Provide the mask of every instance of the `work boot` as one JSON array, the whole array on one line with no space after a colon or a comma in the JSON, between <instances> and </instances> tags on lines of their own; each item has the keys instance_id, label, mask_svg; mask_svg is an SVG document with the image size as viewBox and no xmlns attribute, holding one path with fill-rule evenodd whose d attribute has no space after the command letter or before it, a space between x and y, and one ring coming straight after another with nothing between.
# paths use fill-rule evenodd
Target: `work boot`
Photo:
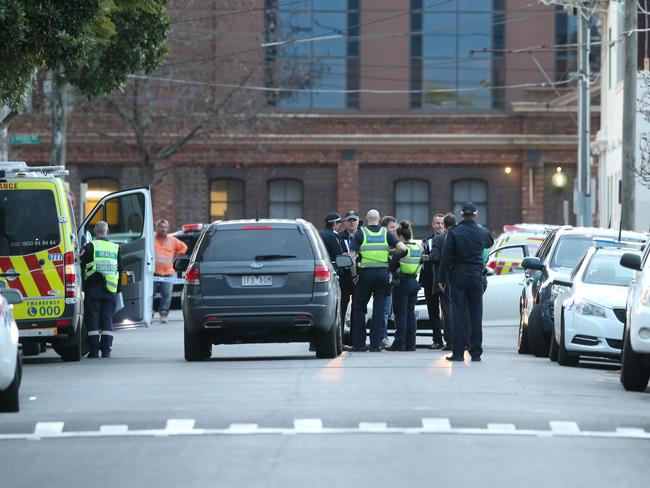
<instances>
[{"instance_id":1,"label":"work boot","mask_svg":"<svg viewBox=\"0 0 650 488\"><path fill-rule=\"evenodd\" d=\"M163 324L167 324L168 321L167 314L161 314L160 317L160 323Z\"/></svg>"}]
</instances>

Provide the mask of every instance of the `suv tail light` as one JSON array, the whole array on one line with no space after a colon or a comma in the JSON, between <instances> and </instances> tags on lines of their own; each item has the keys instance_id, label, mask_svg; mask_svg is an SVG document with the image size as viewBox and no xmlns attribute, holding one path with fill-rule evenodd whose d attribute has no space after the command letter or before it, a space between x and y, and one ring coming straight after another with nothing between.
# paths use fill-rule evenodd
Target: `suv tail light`
<instances>
[{"instance_id":1,"label":"suv tail light","mask_svg":"<svg viewBox=\"0 0 650 488\"><path fill-rule=\"evenodd\" d=\"M185 283L189 285L200 285L200 275L199 266L197 263L193 263L186 271L185 276Z\"/></svg>"},{"instance_id":2,"label":"suv tail light","mask_svg":"<svg viewBox=\"0 0 650 488\"><path fill-rule=\"evenodd\" d=\"M77 278L75 266L75 260L73 252L68 252L64 254L64 276L65 294L65 298L77 298Z\"/></svg>"},{"instance_id":3,"label":"suv tail light","mask_svg":"<svg viewBox=\"0 0 650 488\"><path fill-rule=\"evenodd\" d=\"M314 282L316 283L329 282L331 274L330 271L326 265L322 263L317 263L314 268Z\"/></svg>"}]
</instances>

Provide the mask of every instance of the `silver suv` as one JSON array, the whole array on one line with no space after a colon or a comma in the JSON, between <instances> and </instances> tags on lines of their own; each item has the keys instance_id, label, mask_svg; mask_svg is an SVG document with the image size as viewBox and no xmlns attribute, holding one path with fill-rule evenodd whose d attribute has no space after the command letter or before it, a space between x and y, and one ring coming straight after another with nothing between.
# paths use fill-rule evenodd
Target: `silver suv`
<instances>
[{"instance_id":1,"label":"silver suv","mask_svg":"<svg viewBox=\"0 0 650 488\"><path fill-rule=\"evenodd\" d=\"M181 270L186 267L185 282L182 295L182 307L184 319L184 348L186 361L204 360L210 357L212 344L304 342L312 342L318 358L334 358L342 352L340 317L340 291L336 272L328 257L327 251L317 231L312 224L301 219L293 220L270 219L260 220L218 221L203 230L190 259L185 258L176 261L176 269ZM352 264L349 257L341 256L339 265Z\"/></svg>"}]
</instances>

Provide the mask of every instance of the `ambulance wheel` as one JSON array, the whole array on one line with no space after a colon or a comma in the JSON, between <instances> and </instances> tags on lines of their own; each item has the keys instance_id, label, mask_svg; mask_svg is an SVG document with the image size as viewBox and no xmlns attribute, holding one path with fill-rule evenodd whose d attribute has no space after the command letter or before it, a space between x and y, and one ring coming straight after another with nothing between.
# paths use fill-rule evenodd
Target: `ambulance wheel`
<instances>
[{"instance_id":1,"label":"ambulance wheel","mask_svg":"<svg viewBox=\"0 0 650 488\"><path fill-rule=\"evenodd\" d=\"M75 340L74 344L64 346L60 345L53 344L53 347L56 353L59 354L64 362L76 362L80 361L83 356L83 344L84 340L83 331L82 332L83 327L77 327L75 335Z\"/></svg>"},{"instance_id":2,"label":"ambulance wheel","mask_svg":"<svg viewBox=\"0 0 650 488\"><path fill-rule=\"evenodd\" d=\"M36 356L40 354L41 347L39 342L30 341L22 343L22 356Z\"/></svg>"}]
</instances>

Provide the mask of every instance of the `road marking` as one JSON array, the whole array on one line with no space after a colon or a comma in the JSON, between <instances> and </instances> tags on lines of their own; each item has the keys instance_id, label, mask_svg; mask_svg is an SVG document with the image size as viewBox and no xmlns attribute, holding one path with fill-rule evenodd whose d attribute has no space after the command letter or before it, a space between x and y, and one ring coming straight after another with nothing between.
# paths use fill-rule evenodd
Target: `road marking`
<instances>
[{"instance_id":1,"label":"road marking","mask_svg":"<svg viewBox=\"0 0 650 488\"><path fill-rule=\"evenodd\" d=\"M421 426L407 427L390 427L386 422L360 422L356 427L338 427L332 428L324 427L321 419L294 419L292 427L261 427L253 423L232 423L227 428L203 429L195 429L195 419L168 419L163 429L131 429L125 424L101 425L98 430L88 431L63 431L64 422L37 422L33 432L12 434L0 434L0 440L30 440L101 437L164 437L172 435L328 435L342 434L357 435L417 434L426 435L517 436L540 437L579 437L650 440L650 433L641 428L629 427L619 427L612 431L581 431L576 422L566 421L549 421L550 430L524 429L517 429L514 424L504 423L488 423L485 428L470 428L452 427L449 418L421 418Z\"/></svg>"},{"instance_id":2,"label":"road marking","mask_svg":"<svg viewBox=\"0 0 650 488\"><path fill-rule=\"evenodd\" d=\"M64 425L64 422L38 422L35 426L33 434L36 437L53 437L60 436L62 433Z\"/></svg>"},{"instance_id":3,"label":"road marking","mask_svg":"<svg viewBox=\"0 0 650 488\"><path fill-rule=\"evenodd\" d=\"M448 418L422 418L422 426L423 430L427 431L436 432L446 432L451 431L451 427L450 422Z\"/></svg>"},{"instance_id":4,"label":"road marking","mask_svg":"<svg viewBox=\"0 0 650 488\"><path fill-rule=\"evenodd\" d=\"M551 430L553 434L566 435L571 435L576 434L581 432L576 422L568 421L550 421L549 423Z\"/></svg>"}]
</instances>

